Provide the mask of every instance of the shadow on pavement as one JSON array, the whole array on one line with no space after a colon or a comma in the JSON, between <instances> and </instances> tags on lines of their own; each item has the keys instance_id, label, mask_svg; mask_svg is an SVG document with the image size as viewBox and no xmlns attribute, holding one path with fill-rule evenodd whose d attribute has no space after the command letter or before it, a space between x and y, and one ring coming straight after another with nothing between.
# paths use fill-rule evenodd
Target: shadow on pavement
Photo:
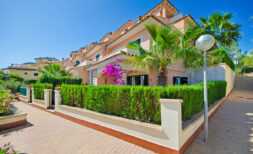
<instances>
[{"instance_id":1,"label":"shadow on pavement","mask_svg":"<svg viewBox=\"0 0 253 154\"><path fill-rule=\"evenodd\" d=\"M22 131L22 130L33 126L34 125L28 122L25 124L25 125L13 128L1 131L0 132L0 136L5 137L9 135L14 132L17 132Z\"/></svg>"}]
</instances>

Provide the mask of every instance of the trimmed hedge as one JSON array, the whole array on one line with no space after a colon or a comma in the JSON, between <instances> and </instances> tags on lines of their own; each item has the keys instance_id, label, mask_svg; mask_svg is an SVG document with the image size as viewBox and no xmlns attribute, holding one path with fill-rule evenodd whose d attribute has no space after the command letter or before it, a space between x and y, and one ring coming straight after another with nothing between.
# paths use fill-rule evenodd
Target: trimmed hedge
<instances>
[{"instance_id":1,"label":"trimmed hedge","mask_svg":"<svg viewBox=\"0 0 253 154\"><path fill-rule=\"evenodd\" d=\"M179 99L183 99L184 102L182 106L183 120L191 119L193 115L202 111L203 109L203 84L196 84L194 85L173 86L161 87L152 87L130 86L91 86L69 85L62 85L61 92L63 104L71 106L84 108L98 112L102 113L109 114L136 120L140 121L153 123L160 124L161 122L160 104L159 99L162 98ZM210 105L225 96L226 90L226 82L222 81L213 81L208 83L209 95L209 103Z\"/></svg>"},{"instance_id":2,"label":"trimmed hedge","mask_svg":"<svg viewBox=\"0 0 253 154\"><path fill-rule=\"evenodd\" d=\"M24 83L26 85L28 85L37 83L37 80L25 80Z\"/></svg>"},{"instance_id":3,"label":"trimmed hedge","mask_svg":"<svg viewBox=\"0 0 253 154\"><path fill-rule=\"evenodd\" d=\"M53 84L54 86L64 84L79 84L79 86L82 82L82 79L78 79L67 77L63 77L59 78L46 78L40 79L40 83L44 83Z\"/></svg>"},{"instance_id":4,"label":"trimmed hedge","mask_svg":"<svg viewBox=\"0 0 253 154\"><path fill-rule=\"evenodd\" d=\"M38 83L33 85L34 95L35 99L45 100L44 99L44 90L47 89L52 89L53 88L52 84L44 84Z\"/></svg>"}]
</instances>

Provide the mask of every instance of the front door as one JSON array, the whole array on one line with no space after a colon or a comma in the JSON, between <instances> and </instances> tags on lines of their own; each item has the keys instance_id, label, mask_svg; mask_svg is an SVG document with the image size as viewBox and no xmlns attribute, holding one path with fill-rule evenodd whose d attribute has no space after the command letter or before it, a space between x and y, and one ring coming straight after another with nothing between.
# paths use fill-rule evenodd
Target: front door
<instances>
[{"instance_id":1,"label":"front door","mask_svg":"<svg viewBox=\"0 0 253 154\"><path fill-rule=\"evenodd\" d=\"M52 90L51 96L52 94L51 99L51 103L50 107L51 109L55 109L55 86Z\"/></svg>"}]
</instances>

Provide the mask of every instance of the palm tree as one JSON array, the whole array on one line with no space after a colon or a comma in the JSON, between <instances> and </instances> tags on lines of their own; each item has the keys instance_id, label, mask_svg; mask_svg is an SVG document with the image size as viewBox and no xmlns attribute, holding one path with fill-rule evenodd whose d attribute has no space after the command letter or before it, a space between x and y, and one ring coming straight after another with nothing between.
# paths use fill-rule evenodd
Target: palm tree
<instances>
[{"instance_id":1,"label":"palm tree","mask_svg":"<svg viewBox=\"0 0 253 154\"><path fill-rule=\"evenodd\" d=\"M181 38L180 47L180 52L177 52L177 58L181 58L184 60L184 64L186 68L198 68L202 66L203 64L203 60L201 52L195 47L195 42L199 36L205 33L204 29L200 28L201 27L194 25L189 26L184 34Z\"/></svg>"},{"instance_id":2,"label":"palm tree","mask_svg":"<svg viewBox=\"0 0 253 154\"><path fill-rule=\"evenodd\" d=\"M248 54L243 54L240 60L240 65L243 67L253 67L253 54L251 53L246 53Z\"/></svg>"},{"instance_id":3,"label":"palm tree","mask_svg":"<svg viewBox=\"0 0 253 154\"><path fill-rule=\"evenodd\" d=\"M167 26L161 26L153 24L150 24L145 26L150 35L152 39L151 47L147 50L143 49L139 43L130 43L128 46L129 49L134 51L135 55L136 56L131 56L127 59L127 63L129 63L137 68L144 68L149 71L149 72L154 71L158 72L159 76L158 77L158 84L163 86L166 85L167 77L167 69L168 65L173 63L176 59L177 53L180 49L180 43L182 34L178 31Z\"/></svg>"},{"instance_id":4,"label":"palm tree","mask_svg":"<svg viewBox=\"0 0 253 154\"><path fill-rule=\"evenodd\" d=\"M235 42L237 42L240 37L240 25L236 24L235 24L231 21L233 16L232 15L231 13L224 13L224 14L216 12L217 13L213 13L209 18L201 18L201 26L205 31L205 32L213 35L216 39L218 43L218 46L230 46Z\"/></svg>"},{"instance_id":5,"label":"palm tree","mask_svg":"<svg viewBox=\"0 0 253 154\"><path fill-rule=\"evenodd\" d=\"M201 18L201 23L198 25L194 25L189 27L186 31L182 39L182 46L181 44L182 51L179 56L183 57L185 65L188 68L197 68L201 66L203 62L201 53L194 46L195 41L200 35L205 34L210 34L214 36L217 42L216 47L209 53L208 57L209 61L209 65L213 65L218 64L222 62L228 63L233 69L235 67L234 66L233 62L230 57L230 56L234 51L235 46L237 46L237 42L240 37L240 31L239 33L240 26L231 22L232 16L231 14L227 13L223 14L219 13L214 13L208 18Z\"/></svg>"},{"instance_id":6,"label":"palm tree","mask_svg":"<svg viewBox=\"0 0 253 154\"><path fill-rule=\"evenodd\" d=\"M60 79L66 77L70 77L70 74L63 69L62 68L59 64L51 64L46 66L41 70L40 77L40 81L49 81L53 79Z\"/></svg>"},{"instance_id":7,"label":"palm tree","mask_svg":"<svg viewBox=\"0 0 253 154\"><path fill-rule=\"evenodd\" d=\"M183 34L177 30L167 26L150 25L146 25L146 28L151 36L152 42L150 49L148 50L143 49L138 43L129 43L128 48L135 51L135 56L128 57L127 63L130 63L134 65L138 68L145 68L149 71L156 71L159 73L158 82L159 85L165 85L166 83L167 66L171 64L178 59L183 59L186 68L198 68L202 66L203 62L202 54L199 50L195 48L195 42L197 38L201 35L206 33L211 34L216 38L217 42L216 46L208 56L210 65L217 64L223 62L227 62L232 68L234 63L230 60L228 52L232 51L230 48L237 42L240 37L240 31L239 33L240 26L231 22L232 15L228 13L223 14L219 13L215 13L208 18L201 18L201 22L200 25L192 25L188 28L184 34Z\"/></svg>"}]
</instances>

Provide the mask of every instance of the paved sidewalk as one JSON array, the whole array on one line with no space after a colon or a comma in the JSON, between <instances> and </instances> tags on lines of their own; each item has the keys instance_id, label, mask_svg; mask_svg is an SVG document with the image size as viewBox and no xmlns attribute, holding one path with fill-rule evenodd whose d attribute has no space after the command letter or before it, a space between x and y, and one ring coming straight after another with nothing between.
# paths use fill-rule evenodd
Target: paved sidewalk
<instances>
[{"instance_id":1,"label":"paved sidewalk","mask_svg":"<svg viewBox=\"0 0 253 154\"><path fill-rule=\"evenodd\" d=\"M0 132L0 145L10 142L19 152L30 154L99 154L147 154L152 152L137 146L113 137L108 135L86 127L73 123L62 118L38 109L28 105L20 102L17 102L13 104L20 109L28 113L28 120L29 124L24 127L22 127L8 131Z\"/></svg>"},{"instance_id":2,"label":"paved sidewalk","mask_svg":"<svg viewBox=\"0 0 253 154\"><path fill-rule=\"evenodd\" d=\"M224 105L214 116L211 120L209 126L209 138L207 144L203 144L202 140L203 138L203 132L200 136L190 148L188 149L187 154L249 154L253 154L253 78L238 78L236 82L236 86L234 91Z\"/></svg>"}]
</instances>

